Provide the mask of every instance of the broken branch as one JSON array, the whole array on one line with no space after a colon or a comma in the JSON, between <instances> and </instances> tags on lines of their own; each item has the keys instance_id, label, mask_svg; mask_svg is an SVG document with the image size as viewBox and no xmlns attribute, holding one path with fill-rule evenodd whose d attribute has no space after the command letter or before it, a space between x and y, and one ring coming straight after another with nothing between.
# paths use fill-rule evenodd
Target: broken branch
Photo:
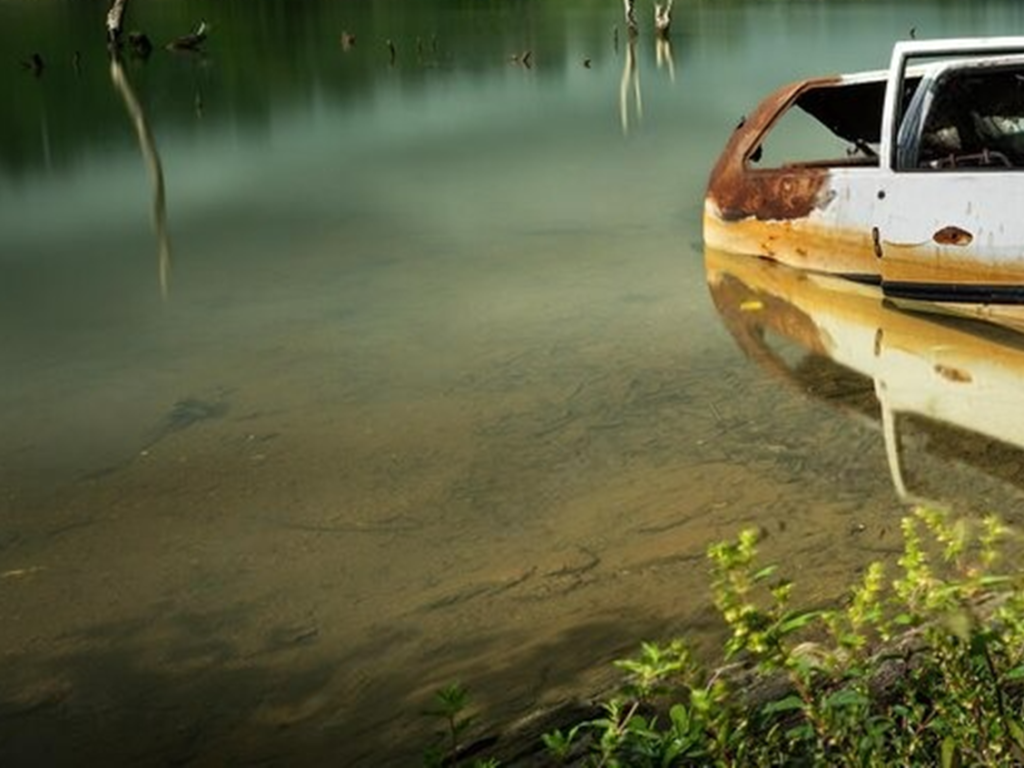
<instances>
[{"instance_id":1,"label":"broken branch","mask_svg":"<svg viewBox=\"0 0 1024 768\"><path fill-rule=\"evenodd\" d=\"M107 14L106 21L108 45L117 46L120 42L123 20L125 13L128 0L114 0Z\"/></svg>"}]
</instances>

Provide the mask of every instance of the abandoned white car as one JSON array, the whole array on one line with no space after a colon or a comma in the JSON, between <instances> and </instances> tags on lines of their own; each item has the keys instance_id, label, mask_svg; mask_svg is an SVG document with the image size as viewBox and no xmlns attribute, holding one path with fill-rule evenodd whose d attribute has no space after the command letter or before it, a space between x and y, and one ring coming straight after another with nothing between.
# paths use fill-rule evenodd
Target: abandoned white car
<instances>
[{"instance_id":1,"label":"abandoned white car","mask_svg":"<svg viewBox=\"0 0 1024 768\"><path fill-rule=\"evenodd\" d=\"M1015 324L1024 324L1024 37L904 41L895 45L889 69L791 83L768 96L735 130L710 176L704 210L704 239L709 247L770 258L798 267L879 284L886 296Z\"/></svg>"}]
</instances>

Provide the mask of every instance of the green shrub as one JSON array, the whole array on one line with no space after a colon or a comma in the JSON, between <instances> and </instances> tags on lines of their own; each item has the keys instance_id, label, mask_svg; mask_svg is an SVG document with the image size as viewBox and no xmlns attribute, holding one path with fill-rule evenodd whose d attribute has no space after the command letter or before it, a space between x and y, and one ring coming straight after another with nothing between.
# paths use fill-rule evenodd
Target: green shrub
<instances>
[{"instance_id":1,"label":"green shrub","mask_svg":"<svg viewBox=\"0 0 1024 768\"><path fill-rule=\"evenodd\" d=\"M595 766L782 765L875 766L908 765L1016 765L1024 763L1024 597L1019 574L996 574L1000 553L1010 533L995 517L972 524L932 509L920 509L902 521L904 548L891 581L883 564L872 562L842 608L820 611L797 610L790 606L791 584L780 578L775 568L757 566L757 532L750 530L709 548L714 601L730 632L724 648L727 666L711 670L695 662L684 642L644 644L636 658L616 663L628 675L619 695L604 703L603 716L545 736L544 743L554 760Z\"/></svg>"}]
</instances>

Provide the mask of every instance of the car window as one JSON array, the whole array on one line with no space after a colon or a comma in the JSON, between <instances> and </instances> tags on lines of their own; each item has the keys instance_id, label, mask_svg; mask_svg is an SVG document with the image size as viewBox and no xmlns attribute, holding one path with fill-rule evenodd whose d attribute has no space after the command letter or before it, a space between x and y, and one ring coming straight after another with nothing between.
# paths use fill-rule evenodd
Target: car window
<instances>
[{"instance_id":1,"label":"car window","mask_svg":"<svg viewBox=\"0 0 1024 768\"><path fill-rule=\"evenodd\" d=\"M931 85L930 101L916 146L916 156L904 157L904 167L936 170L1024 168L1024 64L1008 67L985 66L946 70Z\"/></svg>"}]
</instances>

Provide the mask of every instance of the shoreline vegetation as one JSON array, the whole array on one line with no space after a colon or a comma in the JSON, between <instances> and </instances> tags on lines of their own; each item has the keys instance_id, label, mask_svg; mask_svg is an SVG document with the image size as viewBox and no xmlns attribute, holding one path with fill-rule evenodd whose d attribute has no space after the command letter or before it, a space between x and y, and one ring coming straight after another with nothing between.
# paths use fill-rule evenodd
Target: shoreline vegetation
<instances>
[{"instance_id":1,"label":"shoreline vegetation","mask_svg":"<svg viewBox=\"0 0 1024 768\"><path fill-rule=\"evenodd\" d=\"M902 520L903 549L892 574L884 563L873 561L839 607L805 610L791 606L792 583L774 566L757 562L758 531L751 529L709 548L714 603L728 631L719 666L711 668L697 661L684 640L642 644L636 657L614 663L625 677L619 689L593 701L575 701L536 715L499 733L474 738L469 692L456 684L437 692L435 707L426 713L441 723L437 742L425 750L424 765L480 768L558 766L825 765L842 766L933 765L948 768L964 765L1008 766L1024 764L1024 580L1017 569L999 570L1018 535L995 516L967 521L937 509L919 508Z\"/></svg>"}]
</instances>

